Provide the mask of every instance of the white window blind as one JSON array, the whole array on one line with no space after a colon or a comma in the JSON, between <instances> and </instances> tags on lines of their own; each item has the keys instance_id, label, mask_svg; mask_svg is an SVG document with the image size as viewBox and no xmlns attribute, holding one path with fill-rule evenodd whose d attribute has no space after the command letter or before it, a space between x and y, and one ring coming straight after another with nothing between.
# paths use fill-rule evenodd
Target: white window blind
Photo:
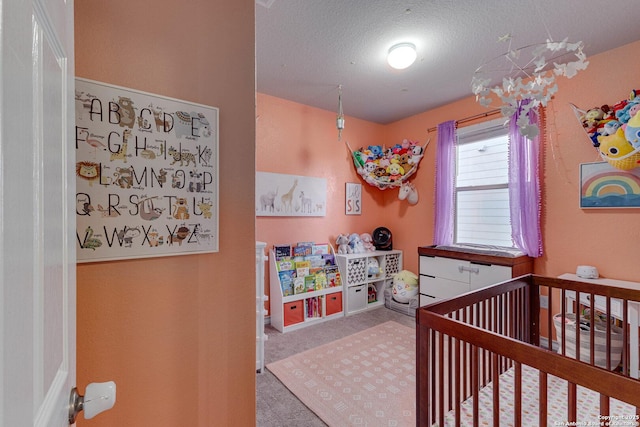
<instances>
[{"instance_id":1,"label":"white window blind","mask_svg":"<svg viewBox=\"0 0 640 427\"><path fill-rule=\"evenodd\" d=\"M510 248L514 246L511 237L508 185L508 128L504 126L504 119L498 119L458 130L458 147L456 155L456 207L454 237L456 244L474 244L506 247Z\"/></svg>"}]
</instances>

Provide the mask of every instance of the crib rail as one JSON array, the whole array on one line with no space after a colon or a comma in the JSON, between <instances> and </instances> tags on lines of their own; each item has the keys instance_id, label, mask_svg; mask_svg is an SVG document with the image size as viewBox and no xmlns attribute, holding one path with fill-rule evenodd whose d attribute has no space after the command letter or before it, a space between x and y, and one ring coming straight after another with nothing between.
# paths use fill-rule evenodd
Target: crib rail
<instances>
[{"instance_id":1,"label":"crib rail","mask_svg":"<svg viewBox=\"0 0 640 427\"><path fill-rule=\"evenodd\" d=\"M494 425L500 425L501 403L501 374L512 374L513 393L511 402L513 417L512 425L523 425L522 401L523 369L529 374L532 367L538 371L537 413L538 425L544 426L559 422L579 422L576 392L578 385L600 393L600 415L608 417L610 397L640 408L640 382L637 378L638 360L630 360L630 335L636 337L631 340L637 345L638 330L631 331L628 325L629 315L637 316L637 309L640 305L640 291L530 275L489 287L419 309L417 315L417 420L419 426L435 425L444 426L446 414L454 414L452 425L463 425L462 413L466 412L473 425L478 425L482 389L491 384L491 412ZM549 402L547 386L551 376L566 380L566 414L553 414L554 419L549 419L550 407L557 402ZM597 348L596 332L594 326L581 335L580 322L565 326L571 314L598 312L605 320L597 334L606 337L604 348ZM612 336L622 335L620 363L612 360ZM556 335L553 315L555 310L563 332ZM540 310L540 294L547 296L549 309ZM473 408L462 409L462 403L470 399ZM576 340L571 340L572 327Z\"/></svg>"}]
</instances>

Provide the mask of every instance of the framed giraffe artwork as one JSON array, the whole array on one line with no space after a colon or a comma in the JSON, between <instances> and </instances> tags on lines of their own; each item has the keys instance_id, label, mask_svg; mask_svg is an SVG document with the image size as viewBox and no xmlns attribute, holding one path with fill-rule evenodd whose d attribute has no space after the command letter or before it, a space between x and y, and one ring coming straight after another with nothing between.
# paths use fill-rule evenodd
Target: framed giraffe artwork
<instances>
[{"instance_id":1,"label":"framed giraffe artwork","mask_svg":"<svg viewBox=\"0 0 640 427\"><path fill-rule=\"evenodd\" d=\"M263 172L256 172L256 190L255 194L256 216L326 216L327 184L326 179L322 178Z\"/></svg>"},{"instance_id":2,"label":"framed giraffe artwork","mask_svg":"<svg viewBox=\"0 0 640 427\"><path fill-rule=\"evenodd\" d=\"M74 133L74 143L76 151L76 249L78 262L86 262L212 252L218 252L218 109L216 108L94 81L77 78L75 84L75 100L76 122Z\"/></svg>"}]
</instances>

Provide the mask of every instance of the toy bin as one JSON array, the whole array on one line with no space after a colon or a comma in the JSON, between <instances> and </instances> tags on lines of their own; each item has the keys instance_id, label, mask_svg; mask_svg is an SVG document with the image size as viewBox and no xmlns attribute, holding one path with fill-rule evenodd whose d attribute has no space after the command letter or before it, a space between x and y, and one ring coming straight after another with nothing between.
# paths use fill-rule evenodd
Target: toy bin
<instances>
[{"instance_id":1,"label":"toy bin","mask_svg":"<svg viewBox=\"0 0 640 427\"><path fill-rule=\"evenodd\" d=\"M300 300L282 304L284 307L284 326L287 326L303 322L304 320L304 300Z\"/></svg>"},{"instance_id":2,"label":"toy bin","mask_svg":"<svg viewBox=\"0 0 640 427\"><path fill-rule=\"evenodd\" d=\"M335 292L337 293L328 294L326 297L326 316L342 312L343 308L342 307L342 292Z\"/></svg>"}]
</instances>

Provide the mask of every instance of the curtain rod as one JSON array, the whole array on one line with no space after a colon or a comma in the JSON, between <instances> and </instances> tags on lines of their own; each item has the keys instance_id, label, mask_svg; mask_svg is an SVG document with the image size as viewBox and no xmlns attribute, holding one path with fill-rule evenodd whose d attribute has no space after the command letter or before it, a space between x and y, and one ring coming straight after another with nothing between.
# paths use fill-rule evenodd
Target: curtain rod
<instances>
[{"instance_id":1,"label":"curtain rod","mask_svg":"<svg viewBox=\"0 0 640 427\"><path fill-rule=\"evenodd\" d=\"M494 110L464 118L456 121L456 124L460 124L486 117L492 116L501 112L501 110L499 109L494 109ZM433 132L437 130L437 125L436 127L428 128L427 133L429 133Z\"/></svg>"}]
</instances>

